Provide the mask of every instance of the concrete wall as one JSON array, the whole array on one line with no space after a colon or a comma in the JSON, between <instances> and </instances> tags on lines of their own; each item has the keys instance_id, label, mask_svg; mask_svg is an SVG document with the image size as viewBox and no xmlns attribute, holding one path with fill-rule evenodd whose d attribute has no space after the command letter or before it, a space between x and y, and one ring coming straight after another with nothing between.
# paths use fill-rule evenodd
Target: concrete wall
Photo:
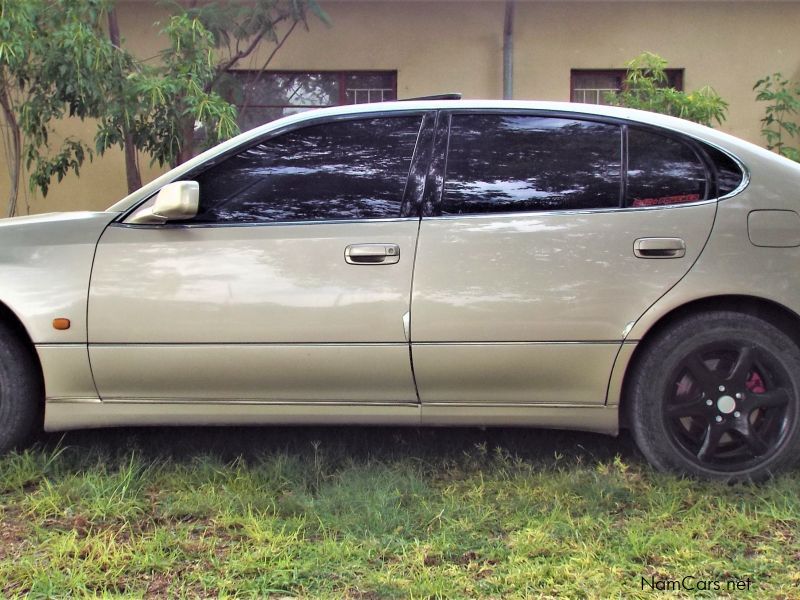
<instances>
[{"instance_id":1,"label":"concrete wall","mask_svg":"<svg viewBox=\"0 0 800 600\"><path fill-rule=\"evenodd\" d=\"M688 91L709 83L730 103L729 119L721 129L761 144L758 125L764 108L755 102L752 87L757 79L776 70L793 77L800 75L800 37L796 30L800 19L800 2L696 1L685 2L567 1L518 0L515 31L515 99L569 100L570 69L617 68L646 49L668 58L671 67L685 69L684 85ZM502 96L502 39L504 3L496 0L471 1L323 0L322 4L332 19L331 28L312 21L310 31L298 30L277 55L270 68L305 70L398 70L398 96L413 96L459 90L468 98L497 98ZM112 152L84 168L79 179L72 175L52 188L46 199L33 195L20 202L20 213L105 208L126 194L122 153ZM166 16L152 1L121 1L119 11L121 30L129 48L143 58L155 55L163 43L153 22ZM86 123L61 128L91 140L93 125ZM265 48L240 67L258 68L271 48ZM147 167L147 159L142 157L143 179L147 182L161 171ZM8 188L7 173L0 171L0 198L5 198Z\"/></svg>"}]
</instances>

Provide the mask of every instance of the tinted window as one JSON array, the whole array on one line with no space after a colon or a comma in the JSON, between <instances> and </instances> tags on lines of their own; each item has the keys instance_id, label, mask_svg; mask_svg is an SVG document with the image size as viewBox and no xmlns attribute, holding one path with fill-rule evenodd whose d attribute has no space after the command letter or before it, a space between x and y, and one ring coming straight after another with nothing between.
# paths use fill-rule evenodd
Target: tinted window
<instances>
[{"instance_id":1,"label":"tinted window","mask_svg":"<svg viewBox=\"0 0 800 600\"><path fill-rule=\"evenodd\" d=\"M453 115L441 214L505 212L574 209L619 206L620 192L621 137L619 126L572 119L510 115Z\"/></svg>"},{"instance_id":2,"label":"tinted window","mask_svg":"<svg viewBox=\"0 0 800 600\"><path fill-rule=\"evenodd\" d=\"M717 175L717 194L719 197L724 196L736 190L742 182L743 174L737 163L726 154L712 147L706 146L705 149L711 160L714 164Z\"/></svg>"},{"instance_id":3,"label":"tinted window","mask_svg":"<svg viewBox=\"0 0 800 600\"><path fill-rule=\"evenodd\" d=\"M201 173L196 179L200 185L200 212L194 221L222 223L357 219L398 217L420 123L422 117L400 117L347 121L311 126L284 134L253 147Z\"/></svg>"},{"instance_id":4,"label":"tinted window","mask_svg":"<svg viewBox=\"0 0 800 600\"><path fill-rule=\"evenodd\" d=\"M675 139L647 131L630 128L628 134L629 157L628 162L626 204L634 207L666 205L697 201L707 198L707 176L705 167L696 153L689 145Z\"/></svg>"}]
</instances>

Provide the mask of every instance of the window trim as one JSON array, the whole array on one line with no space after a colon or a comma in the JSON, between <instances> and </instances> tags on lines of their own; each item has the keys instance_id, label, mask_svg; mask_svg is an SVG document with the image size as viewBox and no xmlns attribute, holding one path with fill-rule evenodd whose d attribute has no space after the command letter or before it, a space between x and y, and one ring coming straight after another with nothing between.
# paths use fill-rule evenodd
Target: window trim
<instances>
[{"instance_id":1,"label":"window trim","mask_svg":"<svg viewBox=\"0 0 800 600\"><path fill-rule=\"evenodd\" d=\"M624 125L632 125L695 143L702 149L705 144L728 156L742 172L742 180L737 188L723 196L692 203L643 207L629 207L586 209L571 211L538 211L527 213L487 213L471 215L437 216L424 214L420 207L421 219L446 218L477 218L521 215L528 216L558 214L582 214L600 212L640 210L658 210L673 209L729 199L741 193L748 187L751 177L749 169L741 159L730 151L711 141L701 139L689 134L634 120L583 112L535 109L479 108L448 108L444 109L422 109L382 110L366 113L320 116L283 126L241 144L227 151L210 158L204 163L178 177L170 179L164 185L192 177L245 149L287 132L313 125L339 121L395 116L425 115L431 113L437 113L437 125L442 117L455 114L485 114L490 113L520 115L550 116L560 118L572 118ZM189 227L189 225L169 224L139 224L125 223L126 219L158 194L159 189L119 214L110 225L144 229ZM291 224L323 224L372 222L373 220L320 221L295 222ZM280 225L288 222L270 223L219 224L227 227ZM434 175L430 173L431 166L437 158L436 147L426 172L426 180ZM434 204L441 201L443 184L442 189L432 191ZM449 144L449 126L444 158ZM428 185L427 181L424 187L427 195ZM205 224L206 227L218 226L214 224ZM192 227L202 226L195 223Z\"/></svg>"}]
</instances>

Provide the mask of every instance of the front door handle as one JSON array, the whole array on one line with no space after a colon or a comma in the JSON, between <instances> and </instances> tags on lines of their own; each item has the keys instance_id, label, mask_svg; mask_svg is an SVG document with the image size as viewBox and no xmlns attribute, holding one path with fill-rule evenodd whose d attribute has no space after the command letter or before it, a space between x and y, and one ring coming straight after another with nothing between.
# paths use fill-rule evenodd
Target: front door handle
<instances>
[{"instance_id":1,"label":"front door handle","mask_svg":"<svg viewBox=\"0 0 800 600\"><path fill-rule=\"evenodd\" d=\"M356 244L348 245L345 249L345 260L348 264L361 265L379 265L394 264L398 262L400 257L400 250L398 245L394 244L371 243L369 244Z\"/></svg>"},{"instance_id":2,"label":"front door handle","mask_svg":"<svg viewBox=\"0 0 800 600\"><path fill-rule=\"evenodd\" d=\"M684 240L679 238L640 238L634 241L634 255L640 258L660 259L671 258L680 258L685 256L686 250L686 245Z\"/></svg>"}]
</instances>

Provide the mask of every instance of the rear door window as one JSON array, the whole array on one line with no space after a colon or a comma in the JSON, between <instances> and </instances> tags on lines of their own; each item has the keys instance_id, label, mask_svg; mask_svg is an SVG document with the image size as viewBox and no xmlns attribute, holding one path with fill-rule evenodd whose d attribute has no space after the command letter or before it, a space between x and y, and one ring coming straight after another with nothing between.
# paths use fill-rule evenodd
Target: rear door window
<instances>
[{"instance_id":1,"label":"rear door window","mask_svg":"<svg viewBox=\"0 0 800 600\"><path fill-rule=\"evenodd\" d=\"M528 115L490 114L454 114L452 118L441 215L543 211L616 207L620 205L621 179L621 128L617 125L579 119Z\"/></svg>"}]
</instances>

